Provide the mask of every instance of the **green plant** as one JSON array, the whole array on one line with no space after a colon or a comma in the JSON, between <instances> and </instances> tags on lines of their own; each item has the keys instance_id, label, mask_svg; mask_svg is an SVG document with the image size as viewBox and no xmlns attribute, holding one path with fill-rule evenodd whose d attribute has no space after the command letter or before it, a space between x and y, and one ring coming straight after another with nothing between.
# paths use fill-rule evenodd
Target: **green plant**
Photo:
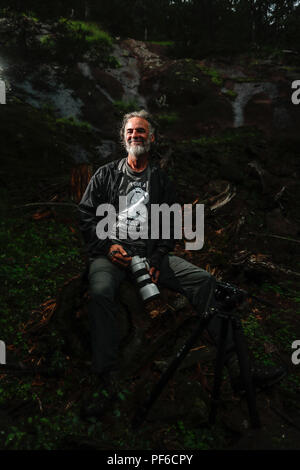
<instances>
[{"instance_id":1,"label":"green plant","mask_svg":"<svg viewBox=\"0 0 300 470\"><path fill-rule=\"evenodd\" d=\"M237 97L237 93L234 91L230 89L226 89L223 93L224 94L231 98L233 98L233 99Z\"/></svg>"},{"instance_id":2,"label":"green plant","mask_svg":"<svg viewBox=\"0 0 300 470\"><path fill-rule=\"evenodd\" d=\"M223 80L221 76L217 70L212 68L207 67L201 64L197 64L198 68L205 74L211 77L211 81L215 84L219 86L220 86L223 84Z\"/></svg>"},{"instance_id":3,"label":"green plant","mask_svg":"<svg viewBox=\"0 0 300 470\"><path fill-rule=\"evenodd\" d=\"M170 113L162 114L157 115L157 118L160 124L163 125L171 125L178 121L179 119L178 113L174 112Z\"/></svg>"},{"instance_id":4,"label":"green plant","mask_svg":"<svg viewBox=\"0 0 300 470\"><path fill-rule=\"evenodd\" d=\"M63 18L61 18L59 23L67 24L67 27L72 31L76 33L81 33L82 31L85 35L85 41L90 44L111 47L112 45L112 39L110 35L104 31L100 29L96 23L80 21L67 21Z\"/></svg>"},{"instance_id":5,"label":"green plant","mask_svg":"<svg viewBox=\"0 0 300 470\"><path fill-rule=\"evenodd\" d=\"M207 430L203 429L187 429L183 421L179 420L176 427L177 431L179 435L179 439L182 440L183 446L185 449L202 450L209 450L214 440L214 438L211 433ZM221 436L219 436L219 437L221 441Z\"/></svg>"},{"instance_id":6,"label":"green plant","mask_svg":"<svg viewBox=\"0 0 300 470\"><path fill-rule=\"evenodd\" d=\"M76 61L83 57L85 54L89 53L92 60L114 67L118 65L116 59L109 55L112 49L112 39L109 34L102 30L97 24L81 21L71 21L61 17L55 27L53 27L51 33L40 38L40 52L43 54L48 54L49 59L66 62L66 58L70 62Z\"/></svg>"},{"instance_id":7,"label":"green plant","mask_svg":"<svg viewBox=\"0 0 300 470\"><path fill-rule=\"evenodd\" d=\"M92 129L92 127L88 122L84 121L80 121L73 117L74 116L68 116L70 117L60 118L56 119L56 124L64 126L71 126L77 128L79 128L83 130L88 131L90 132Z\"/></svg>"},{"instance_id":8,"label":"green plant","mask_svg":"<svg viewBox=\"0 0 300 470\"><path fill-rule=\"evenodd\" d=\"M137 110L139 106L138 107L138 103L134 100L125 101L119 100L117 100L113 102L113 104L116 110L121 114L128 113Z\"/></svg>"},{"instance_id":9,"label":"green plant","mask_svg":"<svg viewBox=\"0 0 300 470\"><path fill-rule=\"evenodd\" d=\"M149 41L151 45L152 44L164 46L174 46L174 41Z\"/></svg>"}]
</instances>

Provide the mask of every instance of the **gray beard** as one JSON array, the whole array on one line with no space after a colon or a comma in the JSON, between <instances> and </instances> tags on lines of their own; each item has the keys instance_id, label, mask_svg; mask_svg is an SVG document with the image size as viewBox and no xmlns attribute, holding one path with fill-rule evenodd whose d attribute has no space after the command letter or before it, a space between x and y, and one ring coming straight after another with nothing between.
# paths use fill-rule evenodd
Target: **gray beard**
<instances>
[{"instance_id":1,"label":"gray beard","mask_svg":"<svg viewBox=\"0 0 300 470\"><path fill-rule=\"evenodd\" d=\"M132 145L126 142L126 149L128 153L134 156L138 156L143 155L149 152L151 144L150 139L149 137L148 141L147 141L141 145L135 146L136 145Z\"/></svg>"}]
</instances>

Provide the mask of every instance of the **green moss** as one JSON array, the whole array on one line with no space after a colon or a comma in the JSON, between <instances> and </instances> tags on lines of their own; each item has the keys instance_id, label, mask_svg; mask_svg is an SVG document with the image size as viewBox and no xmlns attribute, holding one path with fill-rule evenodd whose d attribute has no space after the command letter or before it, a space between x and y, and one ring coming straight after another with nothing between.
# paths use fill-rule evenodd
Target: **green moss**
<instances>
[{"instance_id":1,"label":"green moss","mask_svg":"<svg viewBox=\"0 0 300 470\"><path fill-rule=\"evenodd\" d=\"M36 16L34 12L29 12L27 13L23 13L20 15L31 20L36 23L40 21L39 20L37 16Z\"/></svg>"},{"instance_id":2,"label":"green moss","mask_svg":"<svg viewBox=\"0 0 300 470\"><path fill-rule=\"evenodd\" d=\"M0 242L3 249L0 258L0 273L2 280L0 292L0 301L3 308L1 316L1 327L2 335L8 335L13 343L17 341L18 322L22 320L23 316L41 303L45 298L54 296L58 288L64 280L63 266L71 263L80 266L80 256L78 239L66 225L48 219L37 221L28 219L25 225L21 220L6 218L5 222L0 222ZM14 339L10 334L10 330L5 327L14 325ZM7 297L8 287L10 291L10 301Z\"/></svg>"},{"instance_id":3,"label":"green moss","mask_svg":"<svg viewBox=\"0 0 300 470\"><path fill-rule=\"evenodd\" d=\"M55 41L52 37L52 36L48 34L49 35L45 35L39 38L40 44L46 49L54 49L55 47Z\"/></svg>"},{"instance_id":4,"label":"green moss","mask_svg":"<svg viewBox=\"0 0 300 470\"><path fill-rule=\"evenodd\" d=\"M252 77L237 77L233 79L235 80L234 81L238 83L242 83L261 82L262 80L262 78Z\"/></svg>"},{"instance_id":5,"label":"green moss","mask_svg":"<svg viewBox=\"0 0 300 470\"><path fill-rule=\"evenodd\" d=\"M237 97L237 93L234 91L230 89L226 89L227 90L223 91L223 94L233 99L235 99Z\"/></svg>"},{"instance_id":6,"label":"green moss","mask_svg":"<svg viewBox=\"0 0 300 470\"><path fill-rule=\"evenodd\" d=\"M67 24L69 29L77 33L80 32L85 32L85 39L87 43L92 44L97 44L106 45L111 47L113 41L110 35L106 32L99 28L99 27L96 23L80 21L68 21ZM59 22L65 22L66 20L62 18Z\"/></svg>"},{"instance_id":7,"label":"green moss","mask_svg":"<svg viewBox=\"0 0 300 470\"><path fill-rule=\"evenodd\" d=\"M121 114L123 114L135 111L139 109L139 107L138 103L134 100L125 101L119 100L117 100L113 102L113 104L116 110L117 111Z\"/></svg>"},{"instance_id":8,"label":"green moss","mask_svg":"<svg viewBox=\"0 0 300 470\"><path fill-rule=\"evenodd\" d=\"M89 131L89 133L92 129L92 127L88 122L84 121L80 121L71 116L69 117L56 119L56 123L59 125L64 126L69 126L82 129L82 130Z\"/></svg>"},{"instance_id":9,"label":"green moss","mask_svg":"<svg viewBox=\"0 0 300 470\"><path fill-rule=\"evenodd\" d=\"M223 133L223 135L213 136L208 137L204 136L198 139L192 139L188 141L182 141L182 145L191 144L204 147L209 147L217 145L227 144L242 143L245 138L254 139L258 138L260 134L254 130L231 130L228 132Z\"/></svg>"},{"instance_id":10,"label":"green moss","mask_svg":"<svg viewBox=\"0 0 300 470\"><path fill-rule=\"evenodd\" d=\"M219 86L221 86L223 83L223 79L217 70L212 68L207 67L201 64L197 64L197 67L205 74L211 77L211 81L215 84Z\"/></svg>"},{"instance_id":11,"label":"green moss","mask_svg":"<svg viewBox=\"0 0 300 470\"><path fill-rule=\"evenodd\" d=\"M178 121L179 119L178 113L174 112L170 113L160 114L156 116L159 123L164 126L167 125L171 125Z\"/></svg>"},{"instance_id":12,"label":"green moss","mask_svg":"<svg viewBox=\"0 0 300 470\"><path fill-rule=\"evenodd\" d=\"M173 41L149 41L150 44L152 44L164 46L174 46L175 42Z\"/></svg>"},{"instance_id":13,"label":"green moss","mask_svg":"<svg viewBox=\"0 0 300 470\"><path fill-rule=\"evenodd\" d=\"M71 63L79 60L87 53L91 54L91 59L98 63L102 63L109 66L114 67L118 66L116 59L109 55L112 49L113 40L110 35L101 29L96 23L92 23L81 21L72 21L61 17L56 25L52 25L51 32L47 35L42 36L39 40L39 46L32 46L32 53L42 60L54 60L66 64L66 60Z\"/></svg>"}]
</instances>

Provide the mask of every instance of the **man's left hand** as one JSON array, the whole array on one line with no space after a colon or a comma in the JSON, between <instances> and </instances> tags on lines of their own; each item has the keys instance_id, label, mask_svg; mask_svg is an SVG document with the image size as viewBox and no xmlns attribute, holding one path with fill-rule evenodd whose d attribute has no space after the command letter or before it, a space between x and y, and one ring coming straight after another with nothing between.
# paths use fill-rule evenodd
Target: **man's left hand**
<instances>
[{"instance_id":1,"label":"man's left hand","mask_svg":"<svg viewBox=\"0 0 300 470\"><path fill-rule=\"evenodd\" d=\"M149 271L150 277L151 275L152 282L157 283L160 273L160 271L154 267L151 267Z\"/></svg>"}]
</instances>

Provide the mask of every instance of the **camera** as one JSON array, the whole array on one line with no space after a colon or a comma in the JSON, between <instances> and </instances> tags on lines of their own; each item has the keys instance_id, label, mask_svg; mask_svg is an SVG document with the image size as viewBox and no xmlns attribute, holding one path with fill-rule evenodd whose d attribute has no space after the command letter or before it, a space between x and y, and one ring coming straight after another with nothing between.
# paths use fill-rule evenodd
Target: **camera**
<instances>
[{"instance_id":1,"label":"camera","mask_svg":"<svg viewBox=\"0 0 300 470\"><path fill-rule=\"evenodd\" d=\"M158 287L152 281L148 271L149 269L149 265L146 258L141 257L138 255L133 255L130 266L130 270L139 290L139 294L144 302L148 302L153 300L157 298L160 294Z\"/></svg>"},{"instance_id":2,"label":"camera","mask_svg":"<svg viewBox=\"0 0 300 470\"><path fill-rule=\"evenodd\" d=\"M217 281L215 292L215 299L222 304L222 307L227 311L231 310L237 307L244 302L247 297L247 292L232 285L226 282Z\"/></svg>"}]
</instances>

